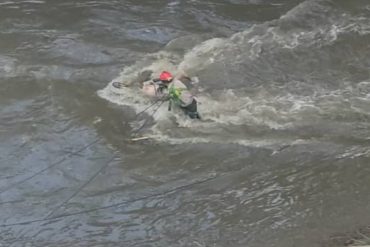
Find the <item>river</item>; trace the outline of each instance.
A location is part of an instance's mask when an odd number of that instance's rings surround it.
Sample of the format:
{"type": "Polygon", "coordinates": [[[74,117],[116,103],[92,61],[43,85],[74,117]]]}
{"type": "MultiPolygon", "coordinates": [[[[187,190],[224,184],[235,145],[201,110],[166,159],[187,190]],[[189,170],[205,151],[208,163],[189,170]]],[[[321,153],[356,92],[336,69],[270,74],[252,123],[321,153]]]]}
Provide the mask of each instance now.
{"type": "Polygon", "coordinates": [[[334,236],[369,225],[370,148],[370,2],[366,0],[193,0],[189,1],[171,0],[136,1],[128,0],[8,0],[0,4],[0,246],[55,247],[71,246],[212,247],[322,246],[334,236]],[[202,121],[190,120],[177,109],[168,111],[166,102],[138,114],[153,103],[134,86],[121,89],[112,87],[112,82],[136,81],[140,73],[148,68],[156,74],[165,69],[174,73],[183,71],[199,78],[198,106],[202,121]],[[136,142],[130,140],[134,132],[150,139],[136,142]]]}

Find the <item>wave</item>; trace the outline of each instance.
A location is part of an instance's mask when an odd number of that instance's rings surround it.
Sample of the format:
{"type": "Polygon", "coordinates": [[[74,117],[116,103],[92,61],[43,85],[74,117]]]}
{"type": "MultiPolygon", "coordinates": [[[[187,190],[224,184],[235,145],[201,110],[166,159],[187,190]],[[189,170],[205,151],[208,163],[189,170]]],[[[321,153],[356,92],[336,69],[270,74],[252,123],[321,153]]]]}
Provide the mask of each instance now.
{"type": "MultiPolygon", "coordinates": [[[[176,39],[161,51],[146,56],[141,60],[125,69],[114,81],[135,82],[142,71],[153,70],[156,77],[161,70],[169,70],[175,73],[185,71],[191,76],[198,76],[201,80],[201,92],[197,97],[200,103],[199,109],[204,121],[200,123],[191,121],[178,112],[169,112],[163,107],[155,117],[156,123],[149,130],[156,139],[182,141],[189,138],[197,142],[217,142],[224,140],[240,142],[259,136],[266,139],[273,137],[280,140],[286,136],[293,141],[301,138],[300,128],[311,124],[312,126],[329,125],[335,120],[348,128],[347,123],[355,120],[370,118],[366,104],[370,101],[368,73],[362,63],[369,64],[366,55],[369,25],[364,17],[350,14],[335,6],[332,1],[305,1],[288,12],[279,19],[256,25],[242,32],[237,33],[228,38],[212,38],[190,47],[185,54],[169,48],[176,46],[176,39]],[[352,71],[347,67],[351,65],[358,70],[352,71]],[[351,38],[355,43],[347,42],[351,38]]],[[[118,90],[109,85],[97,93],[102,97],[117,104],[131,106],[138,112],[145,108],[150,101],[142,97],[137,86],[118,90]]]]}

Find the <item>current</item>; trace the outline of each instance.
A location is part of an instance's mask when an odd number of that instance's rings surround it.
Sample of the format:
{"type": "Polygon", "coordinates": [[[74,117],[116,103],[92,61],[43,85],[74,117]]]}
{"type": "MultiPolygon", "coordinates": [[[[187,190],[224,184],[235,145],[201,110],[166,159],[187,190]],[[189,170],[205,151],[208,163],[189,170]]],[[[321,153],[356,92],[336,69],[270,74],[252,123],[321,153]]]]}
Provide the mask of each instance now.
{"type": "Polygon", "coordinates": [[[370,0],[167,0],[143,1],[121,0],[7,0],[0,3],[0,246],[13,247],[81,247],[168,247],[290,247],[332,246],[332,238],[370,224],[369,208],[370,138],[370,0]],[[112,82],[135,82],[145,70],[183,72],[199,78],[198,107],[203,121],[190,120],[177,109],[168,111],[166,102],[160,108],[150,108],[141,114],[153,101],[142,96],[138,87],[114,88],[112,82]],[[150,139],[131,142],[133,132],[150,139]]]}

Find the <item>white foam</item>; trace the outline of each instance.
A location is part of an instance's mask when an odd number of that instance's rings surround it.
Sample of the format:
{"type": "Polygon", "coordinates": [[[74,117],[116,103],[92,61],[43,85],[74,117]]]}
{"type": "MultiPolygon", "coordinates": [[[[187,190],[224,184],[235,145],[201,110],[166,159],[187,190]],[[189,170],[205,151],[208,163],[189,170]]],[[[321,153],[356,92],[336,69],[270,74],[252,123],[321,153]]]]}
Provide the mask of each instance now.
{"type": "MultiPolygon", "coordinates": [[[[223,135],[217,140],[218,129],[230,126],[267,127],[274,130],[291,128],[295,124],[305,124],[309,121],[315,121],[325,117],[340,115],[343,110],[349,111],[354,110],[363,114],[368,114],[357,101],[366,101],[370,100],[370,91],[366,82],[358,84],[359,88],[348,94],[349,89],[339,84],[338,90],[332,91],[307,84],[306,82],[292,82],[292,85],[284,85],[276,92],[270,93],[269,89],[261,87],[251,94],[240,89],[217,92],[210,90],[197,96],[199,111],[204,122],[197,122],[189,119],[180,111],[169,112],[163,106],[154,117],[157,123],[150,129],[156,139],[175,143],[188,142],[244,143],[249,146],[252,141],[246,139],[248,135],[239,137],[223,135]],[[186,128],[190,137],[176,137],[166,132],[166,128],[186,128]],[[310,93],[301,95],[290,92],[292,88],[302,92],[306,90],[310,93]],[[200,133],[210,136],[196,136],[200,133]],[[353,105],[348,107],[348,102],[353,105]]],[[[318,44],[325,45],[336,41],[341,33],[356,31],[358,27],[348,22],[348,15],[339,20],[336,12],[331,14],[333,18],[327,18],[322,24],[299,28],[281,28],[280,23],[301,18],[301,14],[309,7],[319,11],[320,5],[319,1],[312,2],[306,1],[275,22],[274,26],[266,24],[262,25],[256,25],[246,31],[240,32],[226,39],[216,38],[205,41],[188,51],[183,57],[168,51],[162,51],[153,54],[149,54],[135,64],[126,68],[114,81],[129,82],[135,80],[139,71],[152,70],[157,77],[161,70],[168,70],[174,73],[184,71],[193,75],[217,63],[222,63],[226,58],[233,61],[244,59],[251,63],[260,56],[263,48],[279,49],[296,49],[302,46],[310,47],[318,44]],[[242,55],[240,51],[245,51],[242,55]]],[[[118,89],[113,88],[110,84],[99,92],[100,96],[114,103],[131,106],[138,112],[144,109],[152,102],[143,96],[137,87],[118,89]]],[[[364,32],[369,27],[361,23],[359,31],[364,32]]],[[[270,85],[274,82],[266,82],[266,85],[270,85]]],[[[255,140],[256,143],[265,141],[255,140]]],[[[269,143],[275,141],[270,139],[269,143]]]]}
{"type": "Polygon", "coordinates": [[[185,55],[183,61],[179,65],[179,69],[185,71],[190,71],[196,68],[198,71],[215,62],[215,58],[224,47],[226,40],[219,38],[214,38],[203,42],[194,48],[185,55]]]}
{"type": "Polygon", "coordinates": [[[185,137],[180,138],[171,136],[159,131],[153,131],[155,133],[146,135],[153,139],[160,142],[169,143],[174,145],[189,144],[218,144],[227,145],[231,144],[249,147],[262,147],[271,149],[275,150],[280,148],[278,147],[293,145],[302,145],[312,143],[312,140],[290,139],[283,140],[279,139],[271,139],[263,138],[265,139],[251,138],[242,138],[228,137],[224,135],[211,135],[207,137],[201,137],[197,136],[185,137]]]}
{"type": "Polygon", "coordinates": [[[0,3],[0,6],[5,5],[13,5],[23,3],[38,4],[44,4],[45,2],[46,1],[36,0],[24,0],[20,1],[5,1],[0,3]]]}

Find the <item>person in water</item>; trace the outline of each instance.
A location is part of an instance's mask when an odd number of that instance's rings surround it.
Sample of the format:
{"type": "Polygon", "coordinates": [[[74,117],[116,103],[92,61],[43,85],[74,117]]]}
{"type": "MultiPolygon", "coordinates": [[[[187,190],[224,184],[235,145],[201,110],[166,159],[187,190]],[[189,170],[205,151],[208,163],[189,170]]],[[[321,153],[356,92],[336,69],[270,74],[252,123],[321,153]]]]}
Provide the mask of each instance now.
{"type": "MultiPolygon", "coordinates": [[[[201,119],[197,110],[197,102],[193,95],[184,83],[180,79],[174,78],[171,72],[163,71],[158,78],[153,79],[149,82],[145,82],[142,89],[144,94],[155,97],[159,99],[165,100],[169,100],[169,110],[171,110],[172,103],[178,106],[184,111],[184,113],[193,119],[201,119]]],[[[182,77],[192,82],[192,79],[184,75],[182,77]]]]}

